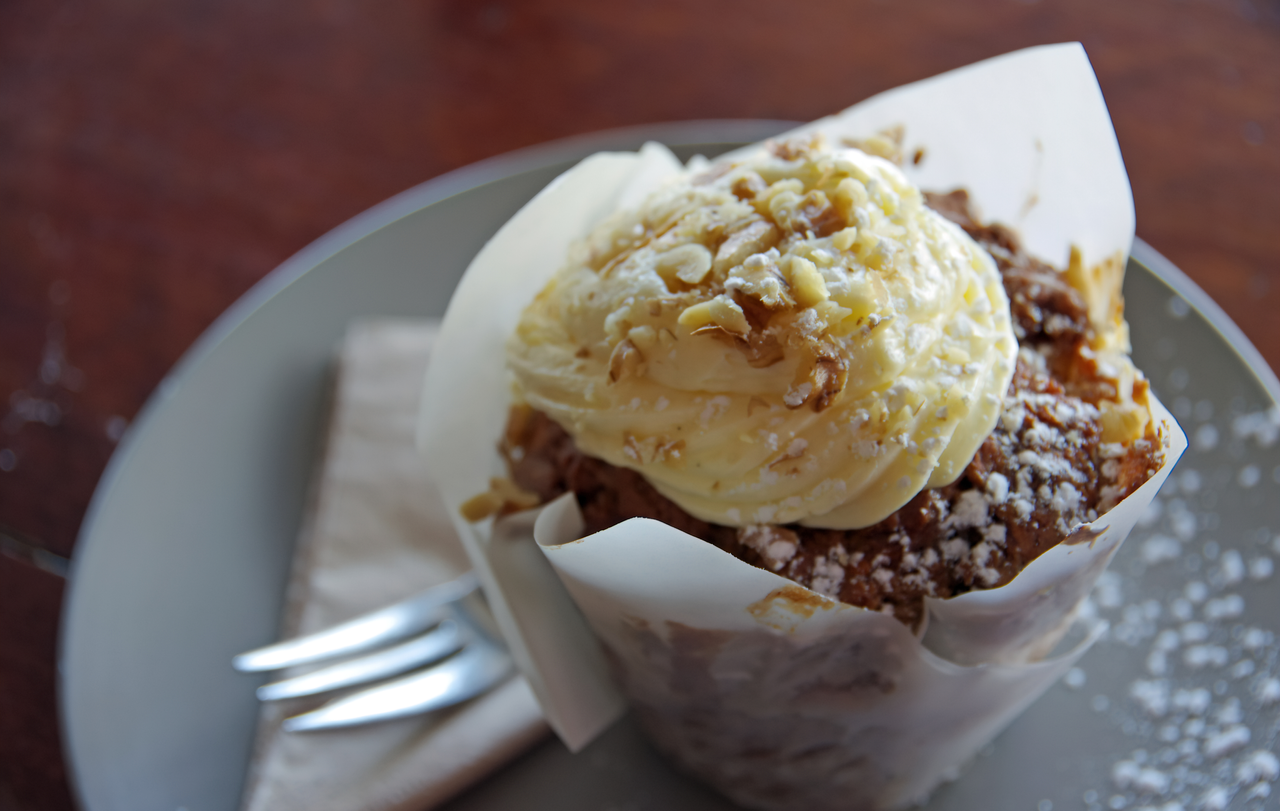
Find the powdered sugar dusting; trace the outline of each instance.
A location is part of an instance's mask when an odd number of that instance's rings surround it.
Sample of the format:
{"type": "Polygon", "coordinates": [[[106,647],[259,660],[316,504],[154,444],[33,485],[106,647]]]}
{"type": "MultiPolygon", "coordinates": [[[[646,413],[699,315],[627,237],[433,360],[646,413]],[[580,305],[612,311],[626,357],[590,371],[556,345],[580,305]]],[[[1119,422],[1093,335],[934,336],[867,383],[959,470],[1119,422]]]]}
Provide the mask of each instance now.
{"type": "Polygon", "coordinates": [[[1280,648],[1277,644],[1275,600],[1269,587],[1280,545],[1274,526],[1228,530],[1238,514],[1277,514],[1266,506],[1280,500],[1280,410],[1250,410],[1186,398],[1175,399],[1175,411],[1194,438],[1191,451],[1138,524],[1127,550],[1097,582],[1086,609],[1113,624],[1107,636],[1080,666],[1087,671],[1094,656],[1134,662],[1121,689],[1108,694],[1080,690],[1081,678],[1063,686],[1084,711],[1103,716],[1129,744],[1099,765],[1101,781],[1083,795],[1086,811],[1202,811],[1267,808],[1280,776],[1280,648]],[[1271,449],[1268,462],[1257,463],[1258,450],[1271,449]],[[1253,504],[1252,511],[1232,505],[1253,504]]]}
{"type": "Polygon", "coordinates": [[[1277,737],[1280,732],[1280,597],[1271,582],[1280,548],[1280,408],[1228,361],[1211,365],[1192,357],[1204,337],[1188,330],[1192,308],[1177,296],[1168,298],[1170,321],[1135,325],[1135,335],[1156,335],[1136,356],[1192,441],[1191,445],[1161,493],[1141,517],[1131,538],[1097,583],[1083,611],[1111,622],[1111,631],[1077,666],[1089,675],[1087,691],[1065,681],[1058,698],[1092,720],[1087,746],[1071,752],[1081,762],[1082,794],[1054,798],[1056,808],[1127,811],[1256,811],[1277,807],[1271,796],[1280,777],[1277,737]]]}

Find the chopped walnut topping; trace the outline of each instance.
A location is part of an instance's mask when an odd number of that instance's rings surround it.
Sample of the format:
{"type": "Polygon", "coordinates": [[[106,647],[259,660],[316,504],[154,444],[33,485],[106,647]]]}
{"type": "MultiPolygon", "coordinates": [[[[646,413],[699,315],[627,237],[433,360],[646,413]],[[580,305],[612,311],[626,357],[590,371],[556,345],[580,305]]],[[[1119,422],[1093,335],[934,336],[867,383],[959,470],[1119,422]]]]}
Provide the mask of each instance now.
{"type": "Polygon", "coordinates": [[[770,313],[762,313],[764,320],[755,326],[762,329],[772,312],[793,306],[795,303],[789,292],[790,284],[777,265],[778,254],[775,249],[767,252],[754,254],[746,258],[744,262],[729,271],[725,284],[725,290],[736,292],[757,302],[770,313]]]}
{"type": "Polygon", "coordinates": [[[801,367],[801,375],[784,396],[784,403],[790,408],[798,408],[807,404],[811,405],[815,412],[821,412],[831,405],[843,390],[848,379],[848,363],[836,348],[826,341],[810,341],[805,348],[811,362],[801,367]]]}
{"type": "Polygon", "coordinates": [[[765,146],[772,154],[782,160],[793,161],[805,159],[813,152],[821,148],[823,144],[822,136],[816,133],[806,136],[800,136],[779,142],[771,140],[766,141],[765,146]]]}
{"type": "Polygon", "coordinates": [[[736,337],[745,336],[750,330],[750,324],[741,306],[728,296],[721,295],[712,299],[695,304],[682,311],[678,323],[689,328],[694,334],[719,333],[736,337]]]}
{"type": "Polygon", "coordinates": [[[624,435],[623,451],[631,460],[640,464],[648,464],[665,461],[680,463],[686,444],[683,440],[675,440],[665,437],[654,437],[638,438],[629,432],[624,435]]]}
{"type": "Polygon", "coordinates": [[[747,257],[767,250],[777,243],[779,238],[779,230],[774,224],[763,219],[752,221],[729,236],[718,248],[714,262],[715,272],[723,272],[743,262],[747,257]]]}
{"type": "Polygon", "coordinates": [[[644,356],[629,339],[623,339],[614,349],[610,357],[609,366],[609,382],[614,383],[626,376],[637,376],[643,373],[644,356]]]}
{"type": "Polygon", "coordinates": [[[746,172],[732,184],[731,190],[736,197],[741,200],[750,200],[768,188],[768,184],[755,172],[746,172]]]}
{"type": "Polygon", "coordinates": [[[790,204],[790,200],[779,195],[781,203],[772,211],[779,225],[786,233],[799,234],[810,238],[827,236],[844,228],[847,224],[845,217],[828,199],[822,191],[812,190],[790,204]]]}
{"type": "Polygon", "coordinates": [[[658,256],[655,261],[655,269],[667,284],[669,289],[675,290],[682,286],[687,287],[700,284],[712,268],[713,259],[711,253],[705,246],[695,243],[688,243],[668,250],[658,256]]]}
{"type": "MultiPolygon", "coordinates": [[[[905,140],[905,127],[900,124],[883,130],[865,139],[845,138],[844,143],[849,146],[859,149],[869,154],[884,158],[897,165],[902,165],[905,160],[904,144],[905,140]]],[[[923,150],[916,150],[922,158],[923,150]]],[[[919,158],[914,158],[913,163],[919,163],[919,158]]]]}

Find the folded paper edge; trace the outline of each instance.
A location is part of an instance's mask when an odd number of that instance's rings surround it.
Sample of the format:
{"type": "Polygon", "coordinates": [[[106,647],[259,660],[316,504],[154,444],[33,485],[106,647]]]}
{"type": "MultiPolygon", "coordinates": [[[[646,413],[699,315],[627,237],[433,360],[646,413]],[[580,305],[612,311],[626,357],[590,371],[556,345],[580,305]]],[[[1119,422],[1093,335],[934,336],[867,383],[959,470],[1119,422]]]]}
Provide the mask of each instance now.
{"type": "MultiPolygon", "coordinates": [[[[572,568],[565,570],[556,562],[565,553],[574,554],[586,545],[608,539],[610,535],[649,525],[672,536],[680,535],[697,545],[725,555],[726,563],[759,580],[774,578],[779,586],[796,587],[794,583],[773,573],[761,570],[710,546],[706,542],[663,524],[645,519],[633,519],[593,535],[581,537],[582,520],[574,496],[567,493],[544,506],[521,516],[536,515],[533,525],[536,542],[561,582],[546,587],[564,590],[565,598],[575,603],[572,568]]],[[[1095,622],[1089,625],[1083,639],[1064,652],[1032,662],[989,662],[963,664],[947,660],[927,648],[897,620],[869,610],[831,601],[838,610],[840,630],[847,630],[855,623],[868,623],[873,633],[886,632],[901,639],[902,644],[909,645],[907,638],[911,639],[920,664],[943,676],[983,670],[996,672],[1033,674],[1051,671],[1059,675],[1078,660],[1106,631],[1106,622],[1095,622]]],[[[566,649],[600,648],[600,642],[583,622],[566,633],[585,632],[591,638],[565,645],[566,649]]],[[[619,690],[607,671],[576,668],[570,668],[583,674],[589,671],[608,680],[595,689],[619,690]]],[[[753,621],[735,631],[770,629],[769,625],[753,621]]],[[[593,727],[603,731],[612,720],[601,717],[593,727]]],[[[804,636],[820,637],[827,629],[811,629],[804,636]]],[[[787,630],[772,629],[781,636],[790,636],[787,630]]],[[[707,623],[712,630],[721,630],[713,623],[707,623]]],[[[520,523],[528,527],[527,519],[520,523]]]]}
{"type": "Polygon", "coordinates": [[[627,704],[609,674],[604,652],[547,559],[535,549],[533,526],[542,510],[516,514],[496,521],[491,539],[475,544],[483,560],[477,567],[495,616],[515,660],[537,698],[549,725],[572,752],[579,751],[623,715],[627,704]]]}

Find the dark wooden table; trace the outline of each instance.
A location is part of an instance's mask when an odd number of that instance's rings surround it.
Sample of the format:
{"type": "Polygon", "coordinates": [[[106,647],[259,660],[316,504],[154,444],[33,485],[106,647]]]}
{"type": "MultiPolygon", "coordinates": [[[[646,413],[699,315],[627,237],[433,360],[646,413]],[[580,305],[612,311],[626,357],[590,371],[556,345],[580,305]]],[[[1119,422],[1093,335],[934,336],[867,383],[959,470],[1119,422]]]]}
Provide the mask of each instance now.
{"type": "Polygon", "coordinates": [[[774,0],[608,4],[588,0],[356,2],[352,0],[63,2],[11,0],[0,5],[0,396],[0,707],[0,811],[73,807],[57,726],[54,659],[65,571],[90,496],[121,432],[171,365],[220,312],[290,254],[363,209],[418,182],[488,156],[563,136],[640,123],[701,118],[812,119],[881,90],[1026,45],[1080,39],[1095,65],[1132,178],[1140,235],[1180,266],[1220,303],[1274,366],[1280,368],[1280,4],[1275,0],[1021,0],[781,3],[774,0]]]}

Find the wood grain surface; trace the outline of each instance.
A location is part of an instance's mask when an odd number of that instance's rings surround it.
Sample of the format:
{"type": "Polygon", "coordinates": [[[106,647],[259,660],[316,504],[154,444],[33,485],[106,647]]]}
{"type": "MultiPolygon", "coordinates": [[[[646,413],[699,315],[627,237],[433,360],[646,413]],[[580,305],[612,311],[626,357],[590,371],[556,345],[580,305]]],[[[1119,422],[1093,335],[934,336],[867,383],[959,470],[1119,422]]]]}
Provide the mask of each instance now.
{"type": "Polygon", "coordinates": [[[1278,0],[1022,0],[780,3],[775,0],[609,3],[575,0],[482,3],[457,0],[252,2],[10,0],[0,5],[0,410],[0,547],[10,555],[0,562],[0,811],[73,807],[58,743],[53,678],[61,579],[22,559],[70,555],[92,491],[121,433],[171,366],[219,314],[281,261],[345,219],[414,184],[485,157],[559,137],[626,125],[699,118],[812,119],[881,90],[1027,45],[1074,40],[1084,42],[1112,113],[1134,190],[1140,234],[1216,298],[1274,367],[1280,366],[1280,7],[1278,0]]]}

